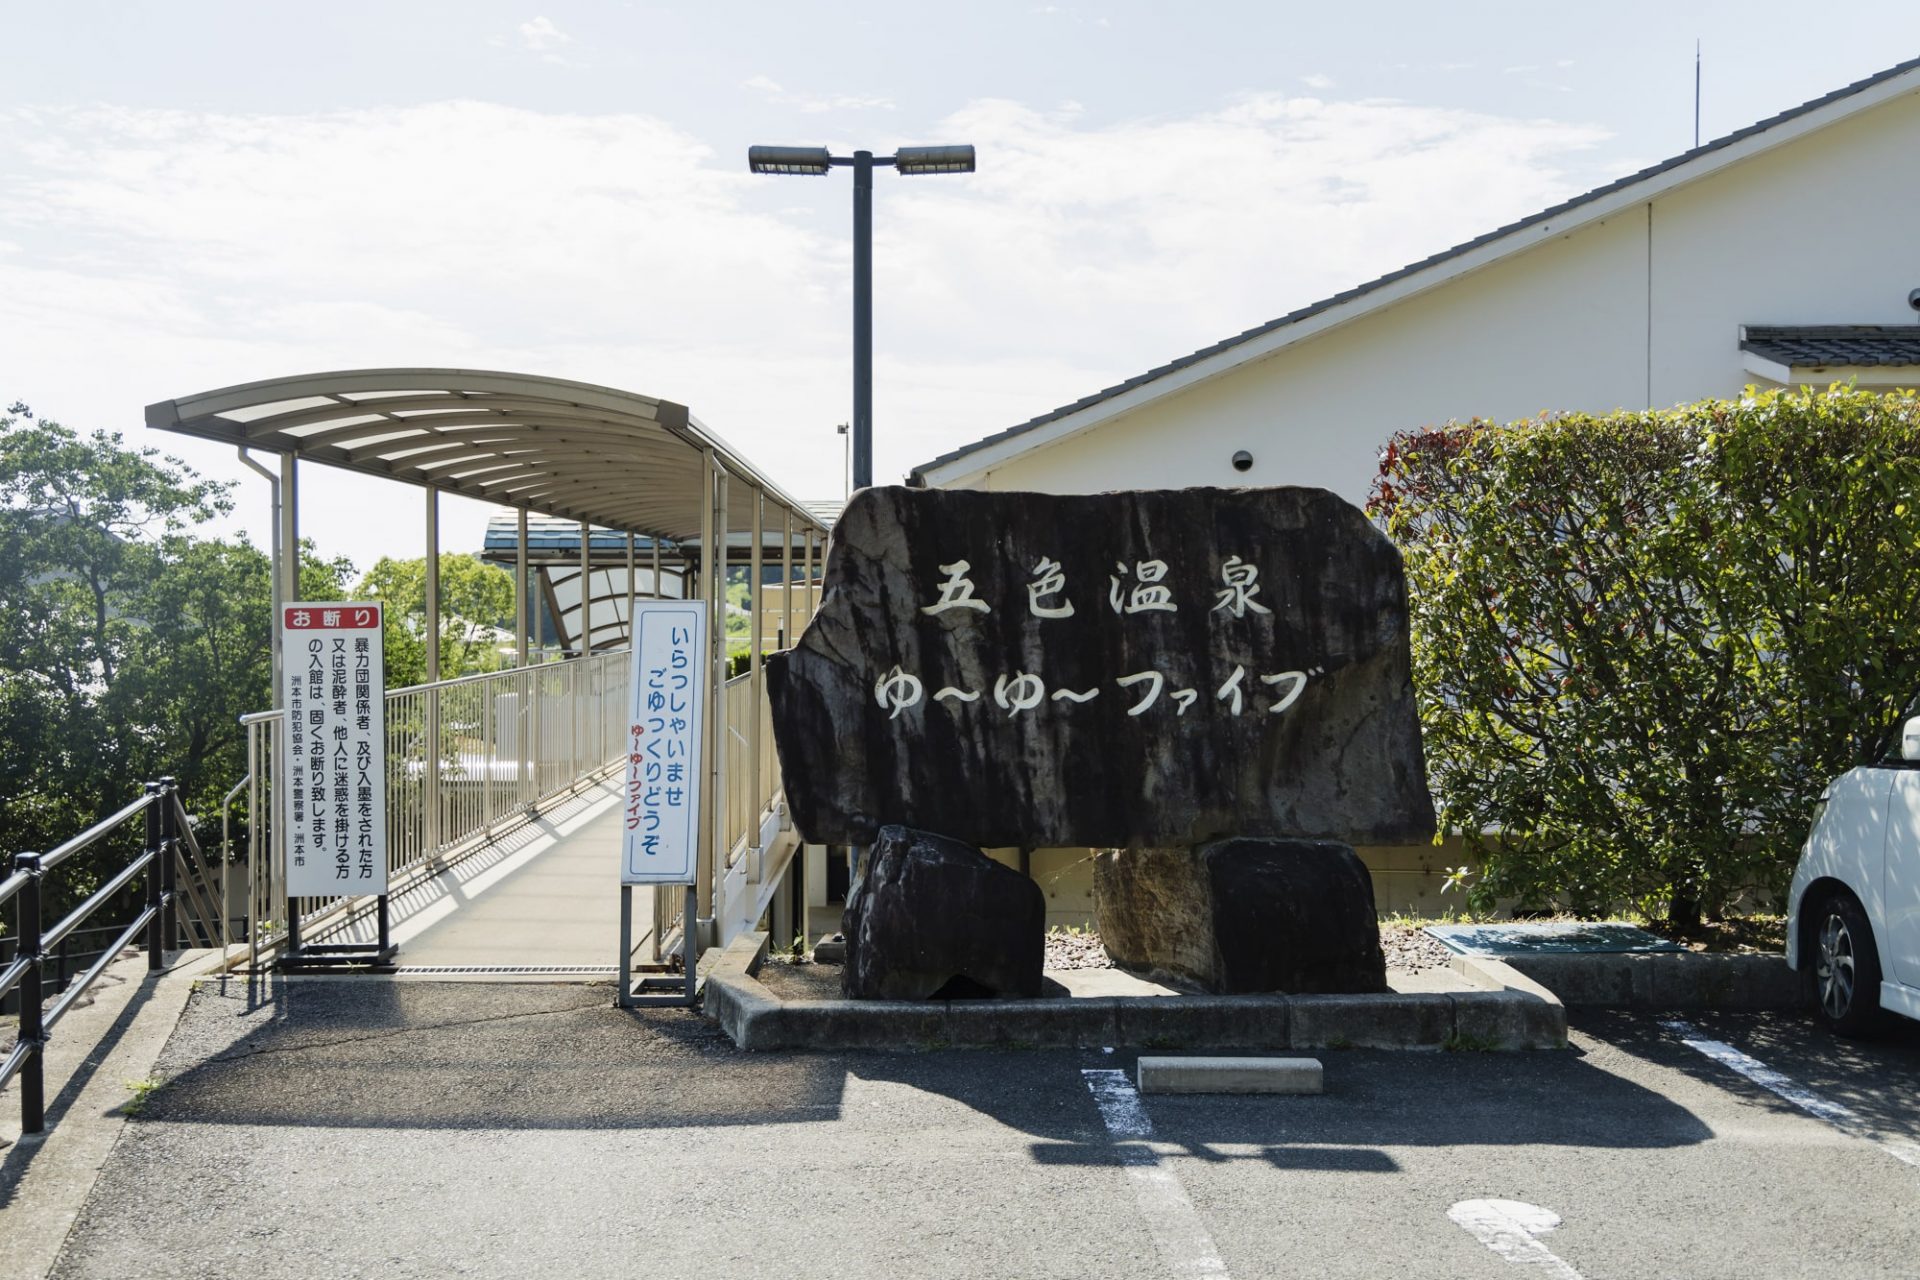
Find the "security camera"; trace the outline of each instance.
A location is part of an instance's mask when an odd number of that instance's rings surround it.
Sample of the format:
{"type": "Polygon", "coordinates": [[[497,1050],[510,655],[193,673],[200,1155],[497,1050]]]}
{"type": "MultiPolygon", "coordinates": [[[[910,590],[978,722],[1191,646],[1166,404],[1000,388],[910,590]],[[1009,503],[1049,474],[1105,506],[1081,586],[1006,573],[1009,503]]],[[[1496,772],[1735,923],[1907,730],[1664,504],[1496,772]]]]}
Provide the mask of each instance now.
{"type": "Polygon", "coordinates": [[[1909,292],[1907,299],[1909,306],[1916,311],[1920,311],[1920,288],[1915,288],[1909,292]]]}
{"type": "MultiPolygon", "coordinates": [[[[1254,460],[1252,454],[1244,449],[1235,452],[1230,462],[1236,471],[1245,472],[1252,468],[1254,460]]],[[[1920,290],[1916,290],[1916,297],[1920,297],[1920,290]]],[[[1920,301],[1915,301],[1916,307],[1920,307],[1920,301]]]]}

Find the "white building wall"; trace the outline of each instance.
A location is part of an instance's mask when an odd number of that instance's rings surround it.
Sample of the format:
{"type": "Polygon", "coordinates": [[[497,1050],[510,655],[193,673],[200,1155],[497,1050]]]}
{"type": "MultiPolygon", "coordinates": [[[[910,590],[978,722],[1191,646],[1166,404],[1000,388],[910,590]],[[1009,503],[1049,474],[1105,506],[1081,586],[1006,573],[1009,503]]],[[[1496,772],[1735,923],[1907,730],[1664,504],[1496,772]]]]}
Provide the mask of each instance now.
{"type": "Polygon", "coordinates": [[[1920,318],[1905,300],[1920,281],[1920,94],[1911,94],[1663,197],[1653,207],[1653,404],[1662,405],[1736,393],[1755,378],[1741,369],[1736,336],[1739,324],[1875,323],[1912,326],[1920,318]]]}
{"type": "Polygon", "coordinates": [[[1377,450],[1394,431],[1474,416],[1506,421],[1551,409],[1603,412],[1735,394],[1749,381],[1736,342],[1740,323],[1915,322],[1905,295],[1920,282],[1920,95],[1909,95],[1611,217],[1154,401],[1118,417],[955,481],[955,487],[1076,492],[1205,484],[1311,484],[1363,502],[1374,476],[1377,450]],[[1241,448],[1255,455],[1251,471],[1235,472],[1229,460],[1241,448]]]}
{"type": "MultiPolygon", "coordinates": [[[[1477,416],[1505,422],[1550,409],[1602,412],[1738,394],[1751,381],[1737,346],[1740,324],[1916,323],[1905,297],[1920,279],[1920,96],[1911,94],[1711,176],[1087,429],[953,482],[952,486],[1081,493],[1123,488],[1267,484],[1316,484],[1362,504],[1375,478],[1377,451],[1394,431],[1477,416]],[[1241,448],[1255,455],[1253,469],[1237,473],[1229,460],[1241,448]]],[[[1466,859],[1456,837],[1443,846],[1362,849],[1382,911],[1440,912],[1459,904],[1440,894],[1447,866],[1466,859]]],[[[1091,922],[1091,872],[1086,850],[1038,850],[1034,872],[1047,891],[1049,923],[1091,922]]]]}

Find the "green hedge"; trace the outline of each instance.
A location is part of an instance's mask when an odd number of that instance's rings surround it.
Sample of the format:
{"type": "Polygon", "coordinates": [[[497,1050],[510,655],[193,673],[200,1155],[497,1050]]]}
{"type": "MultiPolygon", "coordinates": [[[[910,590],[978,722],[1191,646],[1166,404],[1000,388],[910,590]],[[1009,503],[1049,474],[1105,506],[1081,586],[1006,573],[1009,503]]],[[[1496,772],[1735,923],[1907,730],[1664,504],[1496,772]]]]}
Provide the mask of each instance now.
{"type": "Polygon", "coordinates": [[[1369,508],[1403,552],[1411,592],[1414,671],[1432,780],[1444,823],[1460,830],[1486,869],[1469,888],[1475,906],[1501,898],[1595,914],[1625,906],[1685,923],[1727,909],[1748,888],[1782,889],[1827,778],[1888,751],[1899,721],[1920,696],[1920,398],[1836,387],[1827,391],[1759,392],[1657,412],[1551,416],[1502,426],[1476,421],[1397,435],[1384,451],[1369,508]]]}

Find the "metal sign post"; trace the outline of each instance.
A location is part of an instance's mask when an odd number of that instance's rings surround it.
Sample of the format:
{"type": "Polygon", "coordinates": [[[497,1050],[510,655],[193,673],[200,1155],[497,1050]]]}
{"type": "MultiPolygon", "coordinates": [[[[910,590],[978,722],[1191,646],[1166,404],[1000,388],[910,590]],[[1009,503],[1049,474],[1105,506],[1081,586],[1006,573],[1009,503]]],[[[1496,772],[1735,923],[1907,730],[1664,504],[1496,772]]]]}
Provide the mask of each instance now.
{"type": "MultiPolygon", "coordinates": [[[[281,966],[291,968],[389,964],[395,952],[389,932],[386,820],[386,734],[384,696],[382,607],[375,602],[285,603],[278,619],[282,644],[285,709],[281,746],[285,770],[279,818],[285,835],[284,881],[288,897],[289,945],[281,966]],[[377,898],[378,930],[375,943],[302,943],[298,934],[298,899],[305,897],[366,897],[377,898]]],[[[429,759],[438,760],[434,744],[429,744],[429,759]]]]}
{"type": "Polygon", "coordinates": [[[705,722],[707,601],[655,600],[634,604],[627,761],[624,771],[619,1005],[693,1005],[696,996],[698,947],[696,884],[703,789],[700,762],[705,722]],[[679,980],[658,973],[635,982],[632,955],[632,890],[635,885],[650,885],[654,893],[671,892],[670,886],[685,886],[686,904],[682,918],[683,972],[679,980]],[[680,994],[663,994],[677,986],[684,988],[680,994]]]}

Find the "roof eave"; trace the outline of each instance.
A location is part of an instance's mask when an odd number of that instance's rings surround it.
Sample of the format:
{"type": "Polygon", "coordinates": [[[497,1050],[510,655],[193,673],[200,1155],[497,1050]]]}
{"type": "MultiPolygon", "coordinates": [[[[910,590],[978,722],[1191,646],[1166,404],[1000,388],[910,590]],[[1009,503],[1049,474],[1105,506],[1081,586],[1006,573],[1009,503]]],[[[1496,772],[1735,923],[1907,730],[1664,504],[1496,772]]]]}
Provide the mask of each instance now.
{"type": "Polygon", "coordinates": [[[975,480],[1015,456],[1055,444],[1232,369],[1265,358],[1298,343],[1643,204],[1772,149],[1920,89],[1920,59],[1910,60],[1886,71],[1551,208],[1282,317],[1154,371],[914,467],[909,480],[920,485],[951,485],[975,480]]]}

